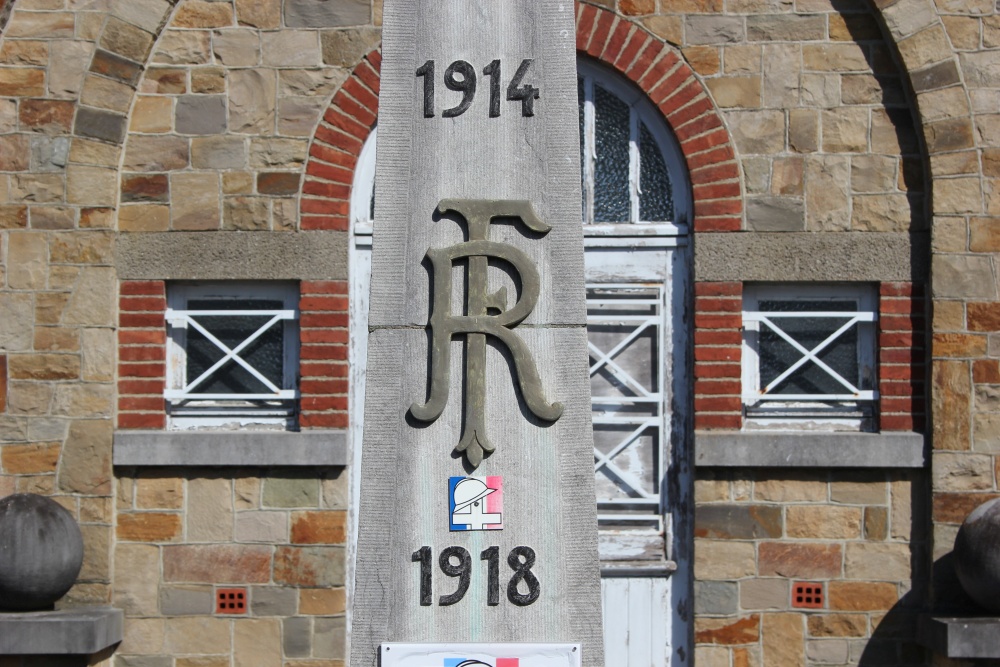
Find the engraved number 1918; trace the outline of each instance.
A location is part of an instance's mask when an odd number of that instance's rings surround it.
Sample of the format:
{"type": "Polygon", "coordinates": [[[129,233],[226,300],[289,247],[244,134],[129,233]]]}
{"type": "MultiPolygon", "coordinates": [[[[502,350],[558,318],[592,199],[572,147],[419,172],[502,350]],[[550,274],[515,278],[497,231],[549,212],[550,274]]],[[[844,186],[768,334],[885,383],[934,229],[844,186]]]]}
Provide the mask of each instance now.
{"type": "MultiPolygon", "coordinates": [[[[527,606],[536,601],[540,594],[540,583],[531,569],[536,559],[534,550],[526,546],[517,546],[512,549],[506,561],[514,572],[507,585],[507,599],[517,606],[527,606]],[[526,593],[519,592],[522,582],[527,589],[526,593]]],[[[460,546],[451,546],[442,550],[438,559],[440,568],[445,575],[459,579],[454,592],[439,597],[438,605],[445,606],[457,603],[464,597],[470,586],[472,566],[472,560],[468,551],[460,546]]],[[[432,605],[432,565],[433,555],[431,547],[423,546],[412,554],[411,559],[420,563],[420,606],[432,605]]],[[[492,546],[480,553],[480,559],[487,562],[487,606],[499,605],[499,547],[492,546]]]]}

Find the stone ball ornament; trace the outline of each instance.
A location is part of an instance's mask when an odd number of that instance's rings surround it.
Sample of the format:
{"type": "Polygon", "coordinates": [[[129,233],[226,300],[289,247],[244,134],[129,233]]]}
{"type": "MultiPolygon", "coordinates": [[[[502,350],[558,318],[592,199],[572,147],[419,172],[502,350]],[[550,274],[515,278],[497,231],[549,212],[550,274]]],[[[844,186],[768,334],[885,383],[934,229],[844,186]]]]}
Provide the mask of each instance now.
{"type": "Polygon", "coordinates": [[[1000,497],[984,503],[971,512],[959,530],[955,541],[953,557],[957,576],[964,590],[973,600],[986,609],[995,612],[1000,612],[1000,497]]]}
{"type": "Polygon", "coordinates": [[[48,609],[72,587],[80,571],[83,560],[83,541],[80,529],[70,512],[49,498],[33,494],[14,494],[0,499],[0,611],[32,611],[48,609]]]}

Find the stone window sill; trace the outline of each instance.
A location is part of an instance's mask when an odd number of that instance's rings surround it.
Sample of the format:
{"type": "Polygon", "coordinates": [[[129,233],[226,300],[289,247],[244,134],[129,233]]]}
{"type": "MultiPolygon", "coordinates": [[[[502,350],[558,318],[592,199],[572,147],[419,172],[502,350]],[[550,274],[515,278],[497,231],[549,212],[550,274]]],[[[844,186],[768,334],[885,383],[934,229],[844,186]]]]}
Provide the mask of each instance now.
{"type": "Polygon", "coordinates": [[[712,467],[877,468],[922,468],[928,466],[924,434],[910,432],[862,433],[819,433],[698,431],[695,435],[695,466],[712,467]]]}
{"type": "Polygon", "coordinates": [[[347,432],[343,430],[314,430],[299,432],[266,431],[160,431],[124,430],[115,432],[113,462],[117,466],[139,467],[154,466],[239,467],[342,466],[347,465],[347,432]]]}

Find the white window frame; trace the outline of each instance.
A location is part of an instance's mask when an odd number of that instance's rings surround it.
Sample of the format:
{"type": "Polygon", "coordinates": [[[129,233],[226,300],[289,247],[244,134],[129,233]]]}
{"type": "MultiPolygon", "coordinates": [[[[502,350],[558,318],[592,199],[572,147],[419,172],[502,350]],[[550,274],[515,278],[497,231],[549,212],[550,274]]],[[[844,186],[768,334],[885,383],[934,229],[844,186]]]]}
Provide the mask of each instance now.
{"type": "MultiPolygon", "coordinates": [[[[872,430],[875,419],[875,409],[879,395],[876,389],[865,389],[852,385],[854,379],[841,378],[831,369],[824,369],[843,386],[843,394],[767,394],[767,387],[761,387],[758,350],[760,330],[767,328],[784,337],[779,324],[771,321],[778,313],[774,311],[760,312],[758,303],[765,300],[800,301],[855,301],[855,311],[814,311],[783,314],[777,319],[795,317],[813,317],[850,318],[848,322],[810,351],[786,338],[800,350],[801,358],[784,373],[791,373],[803,364],[817,361],[813,356],[852,328],[857,327],[858,360],[861,376],[870,378],[870,385],[877,388],[877,336],[878,302],[877,291],[870,284],[745,284],[743,292],[742,381],[742,401],[745,414],[744,429],[801,429],[813,427],[836,430],[872,430]]],[[[777,385],[785,374],[771,383],[777,385]]]]}
{"type": "MultiPolygon", "coordinates": [[[[169,428],[173,430],[231,428],[274,428],[290,430],[295,428],[298,401],[299,321],[299,290],[297,284],[286,282],[219,281],[215,282],[181,282],[168,284],[166,321],[168,329],[167,350],[167,383],[165,393],[169,428]],[[191,394],[186,391],[186,348],[188,327],[197,327],[197,317],[208,315],[242,315],[259,314],[271,316],[271,320],[243,343],[247,343],[265,331],[278,326],[283,328],[283,384],[272,393],[252,394],[191,394]],[[244,299],[255,298],[283,302],[280,310],[249,311],[237,310],[192,310],[187,307],[190,300],[213,299],[244,299]]],[[[240,348],[239,344],[228,353],[236,360],[240,348]]]]}

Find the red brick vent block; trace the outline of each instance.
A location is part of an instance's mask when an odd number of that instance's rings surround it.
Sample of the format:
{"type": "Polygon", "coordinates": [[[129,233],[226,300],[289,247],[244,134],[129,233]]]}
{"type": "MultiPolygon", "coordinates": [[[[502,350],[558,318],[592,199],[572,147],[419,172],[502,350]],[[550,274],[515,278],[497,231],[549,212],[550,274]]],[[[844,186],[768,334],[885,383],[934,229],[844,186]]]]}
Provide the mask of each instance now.
{"type": "Polygon", "coordinates": [[[300,427],[305,428],[346,428],[348,424],[348,324],[349,314],[348,283],[344,281],[302,281],[300,288],[300,409],[300,427]]]}
{"type": "Polygon", "coordinates": [[[816,583],[794,582],[792,586],[792,597],[791,604],[792,608],[821,609],[824,607],[824,587],[822,583],[816,583]]]}
{"type": "Polygon", "coordinates": [[[741,378],[742,326],[742,284],[738,282],[703,282],[695,284],[695,428],[700,429],[739,429],[742,424],[741,378]]]}
{"type": "Polygon", "coordinates": [[[164,396],[166,364],[165,300],[165,283],[161,281],[126,281],[121,284],[119,299],[118,360],[118,403],[117,426],[121,429],[164,429],[166,421],[164,396]]]}
{"type": "Polygon", "coordinates": [[[350,195],[354,171],[364,143],[375,124],[377,116],[381,58],[380,52],[376,50],[368,54],[355,69],[334,97],[314,135],[305,172],[300,201],[301,229],[347,231],[349,226],[350,195]]]}
{"type": "Polygon", "coordinates": [[[926,305],[923,285],[909,283],[881,283],[880,288],[879,315],[879,401],[880,427],[881,431],[924,431],[926,424],[926,396],[925,392],[926,364],[926,305]]]}
{"type": "Polygon", "coordinates": [[[577,50],[610,66],[637,85],[663,113],[677,138],[686,161],[692,183],[694,203],[694,230],[701,232],[736,231],[742,228],[743,203],[735,152],[729,135],[708,91],[676,50],[635,23],[612,12],[589,4],[579,4],[577,8],[577,50]]]}
{"type": "Polygon", "coordinates": [[[244,614],[247,612],[246,599],[246,588],[218,588],[216,591],[216,614],[244,614]]]}

